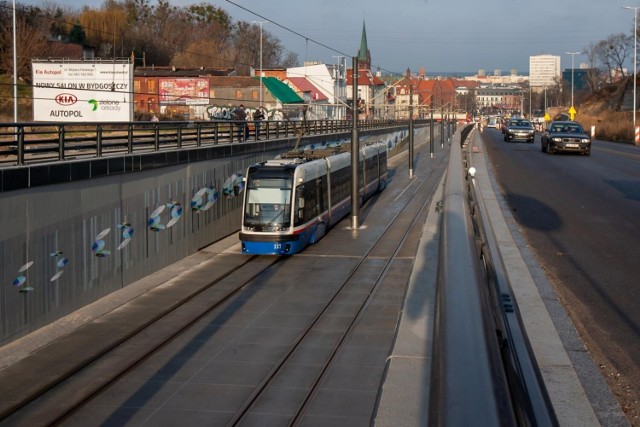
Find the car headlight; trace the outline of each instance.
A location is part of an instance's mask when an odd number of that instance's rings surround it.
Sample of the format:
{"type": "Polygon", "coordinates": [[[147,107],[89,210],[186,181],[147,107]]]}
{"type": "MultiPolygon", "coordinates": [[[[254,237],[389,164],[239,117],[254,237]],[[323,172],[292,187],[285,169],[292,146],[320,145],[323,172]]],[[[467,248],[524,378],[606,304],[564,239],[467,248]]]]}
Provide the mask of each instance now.
{"type": "Polygon", "coordinates": [[[558,137],[554,137],[553,136],[552,141],[557,142],[561,142],[562,140],[563,139],[558,137]]]}
{"type": "Polygon", "coordinates": [[[590,139],[585,138],[580,141],[583,143],[590,143],[590,139]]]}

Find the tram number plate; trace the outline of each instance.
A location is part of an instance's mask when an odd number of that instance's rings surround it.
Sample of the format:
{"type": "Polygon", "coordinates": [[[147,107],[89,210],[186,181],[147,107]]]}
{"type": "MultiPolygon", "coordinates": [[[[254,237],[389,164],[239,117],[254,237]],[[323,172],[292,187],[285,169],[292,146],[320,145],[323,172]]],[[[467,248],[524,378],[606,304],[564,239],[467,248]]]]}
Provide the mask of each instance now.
{"type": "Polygon", "coordinates": [[[274,250],[281,250],[282,246],[282,244],[280,243],[274,243],[274,250]]]}

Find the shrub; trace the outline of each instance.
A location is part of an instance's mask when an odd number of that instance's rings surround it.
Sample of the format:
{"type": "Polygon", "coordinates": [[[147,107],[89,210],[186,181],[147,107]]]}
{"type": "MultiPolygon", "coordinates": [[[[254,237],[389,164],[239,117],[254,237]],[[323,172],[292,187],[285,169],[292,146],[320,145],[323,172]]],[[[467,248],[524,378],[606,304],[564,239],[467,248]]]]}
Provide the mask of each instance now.
{"type": "Polygon", "coordinates": [[[597,117],[586,114],[582,114],[578,113],[575,118],[585,129],[589,134],[591,131],[591,127],[595,125],[595,138],[603,140],[612,141],[633,143],[634,139],[634,132],[632,124],[632,112],[625,112],[603,111],[597,117]]]}

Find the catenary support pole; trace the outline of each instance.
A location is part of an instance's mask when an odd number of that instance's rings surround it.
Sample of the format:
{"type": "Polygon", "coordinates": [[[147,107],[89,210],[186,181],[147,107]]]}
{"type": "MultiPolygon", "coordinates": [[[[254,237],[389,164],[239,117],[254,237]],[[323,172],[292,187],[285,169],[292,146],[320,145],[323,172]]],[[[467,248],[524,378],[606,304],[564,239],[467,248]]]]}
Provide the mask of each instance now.
{"type": "Polygon", "coordinates": [[[359,187],[358,185],[359,181],[358,170],[359,148],[358,121],[358,71],[358,61],[357,57],[353,57],[352,84],[352,133],[351,156],[351,166],[352,170],[351,179],[351,208],[352,218],[351,225],[354,230],[359,228],[359,187]]]}
{"type": "Polygon", "coordinates": [[[413,178],[414,174],[414,155],[413,151],[414,147],[414,133],[413,110],[413,85],[410,85],[410,89],[409,94],[410,94],[409,103],[409,160],[409,178],[413,178]]]}

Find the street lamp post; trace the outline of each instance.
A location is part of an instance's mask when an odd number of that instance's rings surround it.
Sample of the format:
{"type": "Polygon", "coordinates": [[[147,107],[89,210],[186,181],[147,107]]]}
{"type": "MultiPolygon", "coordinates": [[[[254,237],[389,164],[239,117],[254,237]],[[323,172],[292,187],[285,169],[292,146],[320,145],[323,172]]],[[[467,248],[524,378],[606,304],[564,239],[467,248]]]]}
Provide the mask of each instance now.
{"type": "Polygon", "coordinates": [[[335,111],[333,115],[336,119],[341,119],[345,117],[345,115],[343,112],[343,99],[345,96],[346,87],[343,83],[344,81],[344,77],[343,73],[346,68],[345,57],[340,55],[338,56],[334,55],[333,58],[337,58],[338,64],[335,70],[334,95],[334,99],[335,111]]]}
{"type": "Polygon", "coordinates": [[[636,89],[637,67],[637,17],[638,13],[637,12],[640,7],[623,6],[624,9],[629,9],[634,11],[634,63],[633,86],[633,127],[635,133],[636,123],[636,89]]]}
{"type": "Polygon", "coordinates": [[[573,109],[574,105],[574,59],[575,55],[583,53],[581,52],[564,52],[567,54],[571,55],[572,60],[571,77],[571,106],[573,109]]]}
{"type": "Polygon", "coordinates": [[[259,24],[260,28],[260,32],[259,47],[260,51],[259,56],[260,56],[259,61],[259,79],[260,83],[259,98],[259,107],[262,107],[263,101],[263,23],[267,23],[271,21],[251,21],[259,24]]]}
{"type": "Polygon", "coordinates": [[[18,109],[17,86],[17,49],[16,26],[16,2],[17,1],[13,0],[12,9],[12,17],[13,51],[13,90],[14,112],[14,123],[17,123],[18,119],[18,109]]]}

